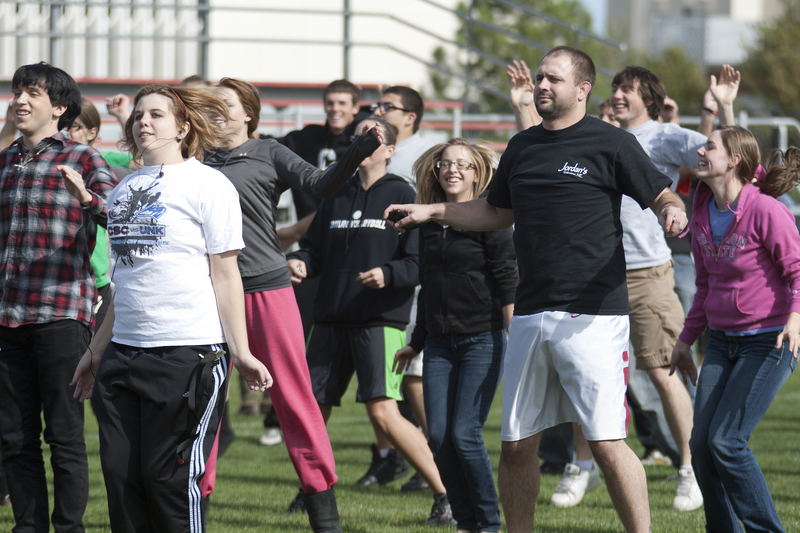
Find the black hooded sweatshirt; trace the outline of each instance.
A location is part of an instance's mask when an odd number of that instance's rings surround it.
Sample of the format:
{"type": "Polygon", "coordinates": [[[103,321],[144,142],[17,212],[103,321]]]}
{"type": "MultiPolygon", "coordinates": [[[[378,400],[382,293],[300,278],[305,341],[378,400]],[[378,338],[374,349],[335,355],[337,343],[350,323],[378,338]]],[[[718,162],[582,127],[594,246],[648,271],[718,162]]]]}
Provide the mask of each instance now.
{"type": "Polygon", "coordinates": [[[313,318],[315,324],[340,327],[388,326],[403,329],[408,324],[414,289],[419,280],[418,269],[418,229],[399,234],[383,220],[384,210],[391,204],[413,203],[415,198],[414,190],[399,176],[387,174],[365,191],[356,175],[333,197],[323,201],[308,231],[300,243],[301,249],[287,256],[305,261],[308,277],[321,276],[320,288],[315,302],[313,318]],[[357,279],[358,274],[376,267],[382,267],[386,287],[380,289],[368,288],[357,279]]]}

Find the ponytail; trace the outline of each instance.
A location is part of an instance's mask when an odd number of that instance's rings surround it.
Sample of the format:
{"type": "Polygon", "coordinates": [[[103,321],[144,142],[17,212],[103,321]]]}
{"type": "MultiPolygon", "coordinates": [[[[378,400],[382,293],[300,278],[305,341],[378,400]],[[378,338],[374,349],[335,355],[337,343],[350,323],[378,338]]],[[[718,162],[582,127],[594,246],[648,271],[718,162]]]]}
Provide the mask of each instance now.
{"type": "Polygon", "coordinates": [[[776,198],[788,192],[796,186],[800,177],[800,148],[792,146],[784,152],[779,149],[772,150],[769,155],[766,170],[766,176],[755,184],[760,188],[762,192],[776,198]]]}

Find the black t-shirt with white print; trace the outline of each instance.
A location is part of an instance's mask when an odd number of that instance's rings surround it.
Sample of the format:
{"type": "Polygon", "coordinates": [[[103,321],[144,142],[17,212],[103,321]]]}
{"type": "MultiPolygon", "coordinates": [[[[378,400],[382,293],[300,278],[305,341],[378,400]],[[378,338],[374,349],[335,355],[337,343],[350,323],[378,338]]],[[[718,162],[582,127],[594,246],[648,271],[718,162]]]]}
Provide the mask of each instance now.
{"type": "Polygon", "coordinates": [[[670,179],[656,169],[633,135],[587,115],[577,124],[555,132],[537,125],[513,137],[501,159],[489,192],[488,201],[492,206],[513,210],[515,221],[514,241],[518,258],[520,281],[516,292],[515,315],[526,315],[551,310],[600,315],[628,314],[628,300],[621,224],[619,218],[622,194],[629,195],[646,209],[663,190],[671,185],[670,179]]]}

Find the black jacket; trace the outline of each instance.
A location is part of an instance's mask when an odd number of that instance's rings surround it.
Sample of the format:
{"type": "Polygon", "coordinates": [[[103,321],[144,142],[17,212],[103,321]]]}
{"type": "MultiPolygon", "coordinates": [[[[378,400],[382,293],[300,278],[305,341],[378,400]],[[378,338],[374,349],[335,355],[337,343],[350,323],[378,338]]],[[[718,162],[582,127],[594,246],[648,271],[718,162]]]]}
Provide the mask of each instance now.
{"type": "Polygon", "coordinates": [[[308,231],[300,243],[301,249],[287,256],[305,261],[309,277],[321,276],[320,288],[315,302],[313,315],[314,323],[340,327],[388,326],[403,329],[408,324],[414,289],[418,282],[418,231],[414,230],[400,234],[390,228],[383,219],[384,210],[392,203],[413,203],[415,196],[413,189],[401,178],[388,173],[364,192],[357,176],[353,178],[333,197],[323,201],[308,231]],[[367,288],[357,278],[358,274],[381,266],[386,286],[382,289],[367,288]]]}
{"type": "Polygon", "coordinates": [[[513,304],[516,286],[516,258],[511,229],[486,232],[467,231],[451,227],[444,227],[435,222],[428,222],[420,227],[420,278],[422,287],[419,296],[416,324],[410,344],[417,353],[422,350],[428,332],[452,335],[478,334],[503,328],[502,306],[513,304]]]}

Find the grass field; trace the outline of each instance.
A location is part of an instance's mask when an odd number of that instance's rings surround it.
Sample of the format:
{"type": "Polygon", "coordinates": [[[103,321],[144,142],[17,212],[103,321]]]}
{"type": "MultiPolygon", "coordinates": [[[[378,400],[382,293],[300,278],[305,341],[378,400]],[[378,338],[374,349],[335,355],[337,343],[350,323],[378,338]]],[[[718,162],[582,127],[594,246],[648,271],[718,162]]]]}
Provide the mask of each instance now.
{"type": "MultiPolygon", "coordinates": [[[[306,515],[286,515],[284,511],[300,487],[283,445],[267,448],[257,444],[263,429],[260,418],[235,415],[231,419],[238,438],[220,461],[217,489],[212,498],[209,531],[242,533],[272,531],[305,532],[309,529],[306,515]]],[[[399,481],[375,490],[356,487],[354,483],[367,469],[370,458],[369,445],[373,438],[364,407],[354,403],[355,385],[343,401],[343,407],[335,410],[329,428],[340,480],[336,488],[343,528],[348,533],[394,532],[429,532],[436,529],[419,525],[428,515],[432,501],[430,493],[401,494],[399,481]]],[[[765,473],[786,531],[800,531],[800,411],[800,379],[793,375],[785,385],[753,436],[750,443],[765,473]]],[[[604,487],[588,494],[579,506],[569,509],[552,508],[547,503],[559,480],[558,476],[543,476],[535,521],[535,530],[544,532],[559,531],[598,533],[622,530],[604,487]]],[[[672,467],[646,467],[654,532],[691,532],[704,530],[703,510],[679,514],[669,509],[678,481],[665,479],[676,472],[672,467]]],[[[87,406],[86,437],[90,468],[90,498],[84,521],[88,532],[109,531],[105,493],[98,457],[98,440],[96,423],[87,406]]],[[[497,399],[483,433],[496,472],[499,457],[501,404],[497,399]]],[[[0,531],[8,531],[14,526],[11,507],[1,507],[0,512],[0,531]]],[[[235,389],[231,399],[231,412],[236,414],[239,402],[235,389]]],[[[639,455],[642,450],[635,438],[629,438],[630,444],[639,455]]],[[[456,528],[440,528],[452,532],[456,528]]]]}

